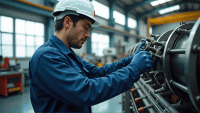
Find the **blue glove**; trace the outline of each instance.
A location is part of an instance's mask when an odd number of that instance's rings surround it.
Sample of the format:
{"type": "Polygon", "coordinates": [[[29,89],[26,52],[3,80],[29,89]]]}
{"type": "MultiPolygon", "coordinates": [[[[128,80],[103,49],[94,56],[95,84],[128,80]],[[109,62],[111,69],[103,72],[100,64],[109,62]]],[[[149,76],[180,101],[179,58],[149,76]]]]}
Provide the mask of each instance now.
{"type": "Polygon", "coordinates": [[[145,42],[142,42],[138,47],[135,53],[133,54],[135,54],[139,53],[140,49],[145,45],[145,42]]]}
{"type": "Polygon", "coordinates": [[[136,67],[140,73],[141,74],[145,72],[146,72],[146,71],[151,69],[153,65],[153,62],[152,57],[148,51],[140,51],[139,53],[135,54],[131,61],[129,65],[136,67]]]}

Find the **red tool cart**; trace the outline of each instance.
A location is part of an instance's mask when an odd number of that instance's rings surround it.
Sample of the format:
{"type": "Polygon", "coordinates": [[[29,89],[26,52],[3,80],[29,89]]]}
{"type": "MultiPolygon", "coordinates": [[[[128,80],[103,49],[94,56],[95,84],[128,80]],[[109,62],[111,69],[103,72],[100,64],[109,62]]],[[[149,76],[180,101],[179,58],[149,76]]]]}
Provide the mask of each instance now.
{"type": "Polygon", "coordinates": [[[20,91],[22,94],[23,88],[22,81],[22,77],[23,71],[13,71],[9,72],[0,72],[0,94],[1,94],[7,97],[9,95],[7,94],[11,92],[20,91]],[[8,82],[9,83],[13,83],[14,87],[7,87],[8,82]]]}

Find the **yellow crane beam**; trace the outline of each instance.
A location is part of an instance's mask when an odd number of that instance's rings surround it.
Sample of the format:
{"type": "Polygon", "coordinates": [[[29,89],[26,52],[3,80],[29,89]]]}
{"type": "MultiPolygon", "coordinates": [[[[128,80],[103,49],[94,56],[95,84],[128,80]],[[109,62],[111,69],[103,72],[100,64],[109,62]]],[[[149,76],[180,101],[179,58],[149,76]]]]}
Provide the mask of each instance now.
{"type": "Polygon", "coordinates": [[[148,21],[151,25],[157,25],[170,23],[179,22],[186,21],[190,21],[197,20],[200,16],[200,11],[190,11],[181,13],[175,14],[173,14],[168,16],[160,17],[153,18],[149,18],[148,21]]]}
{"type": "Polygon", "coordinates": [[[147,34],[147,36],[150,37],[149,30],[149,29],[151,26],[152,25],[158,25],[172,23],[176,22],[191,21],[197,20],[200,16],[200,11],[187,11],[189,12],[184,12],[176,14],[172,14],[167,16],[160,17],[150,18],[147,19],[147,31],[148,29],[147,34]]]}

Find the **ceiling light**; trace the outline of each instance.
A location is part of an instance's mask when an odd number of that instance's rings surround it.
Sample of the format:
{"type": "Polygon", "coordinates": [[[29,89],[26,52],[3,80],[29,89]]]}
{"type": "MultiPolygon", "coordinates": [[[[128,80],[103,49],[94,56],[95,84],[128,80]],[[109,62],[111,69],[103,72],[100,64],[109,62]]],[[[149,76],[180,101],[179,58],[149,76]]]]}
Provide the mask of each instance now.
{"type": "Polygon", "coordinates": [[[154,1],[150,3],[152,4],[150,5],[155,6],[159,4],[158,1],[154,1]]]}
{"type": "Polygon", "coordinates": [[[162,14],[174,11],[175,10],[179,10],[180,9],[180,5],[175,5],[177,6],[174,6],[160,10],[159,11],[160,14],[162,14]]]}
{"type": "Polygon", "coordinates": [[[180,9],[180,5],[177,5],[173,7],[175,11],[176,10],[179,10],[180,9]]]}
{"type": "Polygon", "coordinates": [[[173,0],[156,0],[150,3],[153,7],[154,6],[165,3],[173,0]]]}
{"type": "Polygon", "coordinates": [[[167,1],[165,0],[158,0],[158,3],[161,4],[165,3],[167,1]]]}

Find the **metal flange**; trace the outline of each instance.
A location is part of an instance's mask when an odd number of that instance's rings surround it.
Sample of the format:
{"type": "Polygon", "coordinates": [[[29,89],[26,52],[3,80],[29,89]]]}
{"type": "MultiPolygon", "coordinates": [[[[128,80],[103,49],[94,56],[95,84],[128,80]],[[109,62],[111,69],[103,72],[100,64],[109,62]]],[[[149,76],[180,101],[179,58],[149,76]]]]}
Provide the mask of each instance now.
{"type": "Polygon", "coordinates": [[[193,46],[200,45],[200,17],[196,22],[191,31],[188,41],[186,49],[186,57],[184,71],[186,79],[186,85],[188,89],[188,93],[191,101],[198,112],[200,112],[200,98],[199,100],[200,94],[200,70],[199,72],[200,66],[200,53],[199,53],[192,49],[195,47],[193,46]]]}
{"type": "MultiPolygon", "coordinates": [[[[172,84],[171,83],[170,81],[172,81],[176,80],[176,75],[174,75],[176,70],[173,70],[173,67],[178,67],[176,66],[177,64],[175,66],[173,65],[174,63],[172,62],[173,58],[176,58],[180,56],[174,56],[173,54],[169,54],[167,53],[169,49],[175,49],[177,44],[179,40],[180,39],[185,35],[178,32],[179,29],[185,29],[189,30],[193,28],[194,23],[187,23],[189,24],[184,24],[178,27],[172,31],[168,39],[167,40],[166,45],[164,49],[163,56],[163,68],[164,72],[165,80],[171,91],[181,99],[185,101],[187,101],[189,97],[188,98],[188,94],[183,91],[172,84]]],[[[182,55],[180,58],[184,58],[182,55]]]]}

